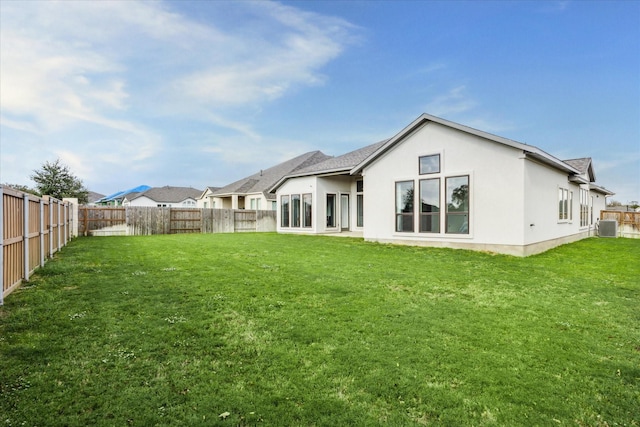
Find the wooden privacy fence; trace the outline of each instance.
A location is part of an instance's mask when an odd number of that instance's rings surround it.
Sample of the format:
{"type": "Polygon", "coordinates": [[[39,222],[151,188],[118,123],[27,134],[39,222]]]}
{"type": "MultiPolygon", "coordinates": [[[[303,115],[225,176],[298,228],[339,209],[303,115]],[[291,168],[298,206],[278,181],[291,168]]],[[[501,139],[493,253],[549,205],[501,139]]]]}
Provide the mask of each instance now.
{"type": "Polygon", "coordinates": [[[82,206],[79,210],[79,231],[85,235],[142,235],[165,234],[194,233],[222,233],[276,231],[276,211],[246,210],[155,207],[104,207],[82,206]]]}
{"type": "Polygon", "coordinates": [[[30,276],[36,268],[43,266],[46,260],[68,242],[72,235],[72,217],[73,211],[70,203],[47,197],[42,198],[6,187],[0,186],[0,269],[1,290],[0,295],[0,305],[2,305],[5,297],[18,287],[22,281],[28,281],[30,276]]]}
{"type": "Polygon", "coordinates": [[[615,220],[618,224],[618,232],[620,237],[625,237],[640,238],[640,212],[628,211],[612,211],[604,210],[600,212],[600,220],[615,220]]]}

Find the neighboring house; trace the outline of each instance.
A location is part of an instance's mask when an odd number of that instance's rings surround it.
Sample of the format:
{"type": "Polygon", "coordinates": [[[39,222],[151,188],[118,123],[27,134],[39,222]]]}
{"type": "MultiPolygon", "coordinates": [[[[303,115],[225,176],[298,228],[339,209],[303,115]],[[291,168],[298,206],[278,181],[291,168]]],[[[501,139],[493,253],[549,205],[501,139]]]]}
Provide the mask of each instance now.
{"type": "Polygon", "coordinates": [[[205,190],[198,200],[198,206],[211,208],[230,209],[276,210],[277,206],[275,193],[269,193],[270,188],[285,176],[325,160],[331,157],[319,151],[312,151],[299,156],[259,172],[218,189],[205,190]]]}
{"type": "Polygon", "coordinates": [[[215,197],[216,196],[212,195],[222,187],[207,187],[197,200],[197,207],[206,209],[210,208],[214,208],[215,204],[215,197]]]}
{"type": "Polygon", "coordinates": [[[142,192],[132,193],[126,196],[123,202],[123,206],[169,207],[177,207],[196,208],[196,200],[202,194],[202,190],[195,189],[190,187],[180,187],[167,186],[163,187],[154,187],[142,192]]]}
{"type": "Polygon", "coordinates": [[[126,196],[132,193],[138,193],[150,189],[151,187],[147,185],[142,185],[126,190],[117,192],[107,196],[103,197],[95,202],[96,205],[109,206],[121,206],[123,201],[126,196]]]}
{"type": "Polygon", "coordinates": [[[106,196],[104,195],[93,191],[89,191],[88,194],[87,205],[92,206],[96,205],[99,200],[103,199],[106,196]]]}
{"type": "Polygon", "coordinates": [[[278,232],[319,234],[349,231],[362,235],[367,241],[472,249],[524,256],[541,252],[558,245],[593,235],[598,213],[606,207],[606,197],[614,193],[596,185],[591,158],[562,161],[536,147],[524,144],[429,115],[423,114],[392,138],[292,173],[279,180],[271,189],[278,195],[278,232]]]}

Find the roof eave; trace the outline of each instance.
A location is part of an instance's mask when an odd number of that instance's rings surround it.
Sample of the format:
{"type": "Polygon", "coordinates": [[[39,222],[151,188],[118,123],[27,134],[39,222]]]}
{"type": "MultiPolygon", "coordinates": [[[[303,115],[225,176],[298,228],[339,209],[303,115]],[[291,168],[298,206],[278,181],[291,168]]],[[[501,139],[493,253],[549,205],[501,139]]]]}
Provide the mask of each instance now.
{"type": "Polygon", "coordinates": [[[603,194],[606,196],[611,196],[615,195],[615,193],[603,187],[601,187],[592,183],[589,185],[589,189],[596,192],[603,194]]]}
{"type": "Polygon", "coordinates": [[[272,187],[266,191],[270,193],[275,193],[280,186],[289,179],[305,177],[310,176],[329,176],[341,174],[347,174],[351,175],[351,167],[341,167],[339,168],[335,168],[316,171],[313,171],[295,174],[286,175],[276,182],[272,187]]]}

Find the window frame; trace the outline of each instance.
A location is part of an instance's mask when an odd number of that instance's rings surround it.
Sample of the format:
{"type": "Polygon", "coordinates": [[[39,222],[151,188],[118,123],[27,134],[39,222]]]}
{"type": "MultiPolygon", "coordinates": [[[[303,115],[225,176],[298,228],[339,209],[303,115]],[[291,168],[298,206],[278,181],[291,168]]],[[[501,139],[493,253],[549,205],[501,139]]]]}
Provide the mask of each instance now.
{"type": "Polygon", "coordinates": [[[364,188],[364,184],[362,179],[356,181],[356,227],[361,228],[364,226],[364,196],[363,192],[364,188]]]}
{"type": "Polygon", "coordinates": [[[566,187],[558,186],[558,204],[557,219],[559,223],[571,223],[573,220],[572,212],[573,210],[573,191],[566,187]]]}
{"type": "Polygon", "coordinates": [[[435,153],[437,154],[433,154],[421,156],[418,157],[418,169],[419,175],[439,174],[442,170],[441,161],[441,154],[439,153],[435,153]],[[435,171],[423,171],[423,168],[422,159],[433,158],[437,156],[437,170],[435,171]]]}
{"type": "Polygon", "coordinates": [[[312,193],[306,193],[302,195],[302,227],[307,228],[311,228],[312,226],[313,209],[312,208],[312,193]],[[308,199],[308,204],[307,202],[308,199]]]}
{"type": "Polygon", "coordinates": [[[418,230],[420,233],[437,234],[441,234],[441,206],[442,202],[441,181],[440,177],[423,179],[419,180],[419,226],[418,230]],[[424,211],[424,206],[422,202],[423,196],[423,185],[428,182],[435,182],[436,184],[438,205],[436,207],[438,211],[424,211]],[[432,226],[437,224],[436,230],[426,230],[428,224],[432,226]],[[434,224],[433,216],[437,218],[434,224]]]}
{"type": "Polygon", "coordinates": [[[281,224],[281,228],[290,228],[290,195],[282,195],[280,199],[281,199],[280,208],[281,224]]]}
{"type": "Polygon", "coordinates": [[[403,180],[401,181],[395,181],[395,231],[402,233],[411,233],[415,232],[415,180],[403,180]],[[400,195],[399,190],[403,192],[406,191],[412,191],[411,210],[409,213],[407,210],[407,203],[399,199],[400,195]],[[410,184],[410,188],[406,190],[401,189],[401,184],[410,184]],[[405,225],[409,225],[409,229],[405,229],[405,225]],[[405,206],[401,206],[403,202],[405,206]],[[398,204],[400,200],[401,205],[398,204]]]}
{"type": "MultiPolygon", "coordinates": [[[[470,215],[471,211],[470,200],[471,179],[469,174],[465,174],[463,175],[454,175],[445,177],[445,227],[444,232],[445,234],[468,235],[470,234],[470,215]],[[462,211],[450,211],[449,188],[450,186],[449,181],[458,178],[466,178],[467,193],[466,196],[466,210],[462,211]],[[450,226],[454,218],[460,216],[466,216],[466,223],[464,222],[458,227],[458,231],[450,231],[450,226]]],[[[458,186],[454,189],[460,188],[458,186]]],[[[453,195],[453,188],[452,193],[453,195]]]]}
{"type": "Polygon", "coordinates": [[[301,194],[291,194],[291,228],[300,228],[302,221],[301,217],[302,213],[301,208],[301,194]]]}
{"type": "Polygon", "coordinates": [[[337,193],[327,193],[325,198],[326,204],[325,208],[326,216],[326,228],[336,228],[337,226],[336,216],[337,212],[337,193]],[[331,207],[331,212],[329,211],[330,207],[329,199],[331,198],[333,201],[331,207]]]}

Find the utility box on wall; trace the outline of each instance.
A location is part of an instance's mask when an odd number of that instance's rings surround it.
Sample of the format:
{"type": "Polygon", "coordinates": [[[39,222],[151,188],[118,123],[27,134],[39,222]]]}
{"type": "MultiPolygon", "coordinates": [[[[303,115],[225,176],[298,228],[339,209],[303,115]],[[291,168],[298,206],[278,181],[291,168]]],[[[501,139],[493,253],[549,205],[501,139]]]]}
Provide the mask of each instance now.
{"type": "Polygon", "coordinates": [[[618,225],[617,221],[613,220],[601,220],[599,223],[599,234],[598,232],[599,237],[611,237],[616,238],[618,233],[618,225]]]}

